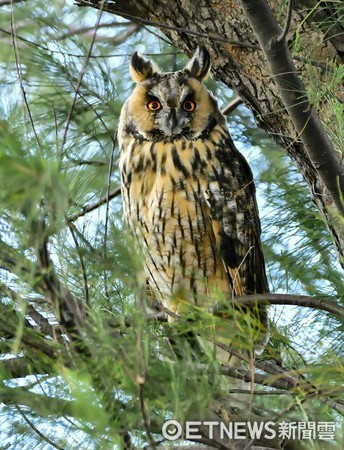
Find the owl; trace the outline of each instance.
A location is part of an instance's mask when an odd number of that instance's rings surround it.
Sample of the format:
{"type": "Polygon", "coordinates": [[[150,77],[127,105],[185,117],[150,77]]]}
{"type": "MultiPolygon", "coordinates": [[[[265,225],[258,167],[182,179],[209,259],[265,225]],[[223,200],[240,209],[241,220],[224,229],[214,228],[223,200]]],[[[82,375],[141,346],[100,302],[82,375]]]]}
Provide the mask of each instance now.
{"type": "MultiPolygon", "coordinates": [[[[186,307],[190,304],[213,311],[220,297],[230,302],[235,296],[268,292],[268,287],[260,238],[261,232],[252,173],[246,160],[234,145],[217,102],[203,83],[210,71],[210,55],[204,47],[199,47],[184,69],[167,73],[161,72],[154,62],[137,53],[133,54],[130,66],[130,74],[136,85],[121,111],[118,135],[120,154],[119,164],[121,175],[124,216],[144,257],[146,282],[153,297],[176,316],[183,316],[186,307]]],[[[261,323],[266,323],[266,311],[264,306],[257,305],[253,308],[261,323]]]]}

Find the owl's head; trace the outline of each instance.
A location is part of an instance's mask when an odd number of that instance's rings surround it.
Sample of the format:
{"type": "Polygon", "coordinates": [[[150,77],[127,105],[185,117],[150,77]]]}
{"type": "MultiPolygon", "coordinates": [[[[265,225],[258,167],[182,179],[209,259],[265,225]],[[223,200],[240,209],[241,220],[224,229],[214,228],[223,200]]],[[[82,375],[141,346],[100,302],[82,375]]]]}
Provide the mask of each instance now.
{"type": "Polygon", "coordinates": [[[210,57],[208,51],[203,47],[198,47],[194,54],[183,70],[167,73],[161,72],[154,62],[144,57],[136,52],[132,57],[130,67],[130,72],[133,79],[137,84],[135,88],[125,104],[122,117],[125,124],[125,131],[142,139],[153,141],[173,141],[184,137],[188,139],[195,139],[205,136],[219,119],[220,114],[215,100],[205,87],[203,81],[208,77],[210,69],[210,57]]]}

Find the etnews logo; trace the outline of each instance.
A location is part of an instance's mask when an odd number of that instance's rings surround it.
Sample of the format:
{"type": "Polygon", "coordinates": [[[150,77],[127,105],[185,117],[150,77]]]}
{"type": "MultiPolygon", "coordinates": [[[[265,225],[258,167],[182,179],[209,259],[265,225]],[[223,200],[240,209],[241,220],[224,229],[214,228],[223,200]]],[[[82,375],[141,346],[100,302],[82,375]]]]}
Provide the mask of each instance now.
{"type": "Polygon", "coordinates": [[[194,440],[200,439],[205,436],[212,440],[215,436],[221,440],[226,439],[236,440],[245,439],[274,439],[277,437],[283,439],[314,440],[334,440],[335,436],[335,422],[286,422],[276,423],[271,421],[265,422],[231,422],[227,423],[214,421],[186,421],[183,425],[175,420],[167,420],[162,427],[162,433],[165,439],[172,441],[179,439],[194,440]]]}

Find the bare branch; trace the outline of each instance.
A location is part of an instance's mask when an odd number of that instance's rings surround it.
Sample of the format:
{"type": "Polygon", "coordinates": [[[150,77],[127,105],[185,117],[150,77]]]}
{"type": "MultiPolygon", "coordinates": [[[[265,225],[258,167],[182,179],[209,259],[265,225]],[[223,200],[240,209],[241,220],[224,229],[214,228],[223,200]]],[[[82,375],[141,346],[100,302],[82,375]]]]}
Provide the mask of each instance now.
{"type": "MultiPolygon", "coordinates": [[[[180,27],[169,25],[165,23],[157,22],[129,14],[116,10],[116,3],[112,4],[109,4],[103,8],[104,11],[120,15],[126,18],[143,24],[150,25],[160,28],[165,29],[176,31],[183,33],[200,37],[204,37],[214,41],[222,42],[227,43],[241,47],[257,49],[257,46],[248,42],[241,42],[222,37],[218,35],[209,34],[180,27]]],[[[89,6],[94,8],[99,9],[99,4],[97,0],[77,0],[76,3],[79,6],[89,6]]]]}
{"type": "Polygon", "coordinates": [[[44,292],[47,300],[57,314],[61,322],[61,324],[65,326],[68,331],[72,331],[74,333],[81,330],[85,326],[86,314],[84,306],[80,299],[76,298],[66,287],[62,286],[56,274],[48,249],[47,238],[44,238],[43,242],[38,250],[38,254],[42,273],[42,280],[44,287],[44,292]]]}
{"type": "MultiPolygon", "coordinates": [[[[111,179],[113,168],[113,164],[115,149],[115,144],[117,137],[114,141],[109,161],[108,170],[107,184],[106,197],[107,197],[106,204],[105,218],[104,233],[104,243],[103,247],[104,259],[107,259],[107,240],[108,236],[109,216],[110,207],[109,202],[110,191],[111,183],[111,179]]],[[[104,270],[104,290],[106,298],[110,299],[109,298],[108,279],[106,270],[104,270]]]]}
{"type": "Polygon", "coordinates": [[[292,15],[294,0],[288,0],[287,15],[285,25],[283,30],[281,34],[278,36],[277,41],[278,42],[280,42],[285,39],[289,31],[292,15]]]}
{"type": "Polygon", "coordinates": [[[12,379],[19,378],[23,378],[29,375],[39,375],[48,374],[52,372],[52,368],[42,363],[35,365],[30,360],[25,357],[13,357],[15,358],[1,359],[0,362],[0,369],[2,377],[8,376],[12,379]]]}
{"type": "Polygon", "coordinates": [[[77,220],[77,219],[107,203],[111,200],[119,196],[121,192],[121,190],[120,186],[118,187],[117,187],[113,190],[97,201],[91,204],[84,207],[83,208],[81,212],[79,213],[74,214],[68,217],[68,222],[73,222],[77,220]]]}
{"type": "Polygon", "coordinates": [[[78,166],[89,165],[89,166],[100,167],[109,165],[106,162],[94,160],[88,160],[82,159],[68,158],[72,163],[78,166]]]}
{"type": "Polygon", "coordinates": [[[70,225],[69,223],[69,229],[77,251],[79,258],[82,274],[84,286],[85,299],[86,305],[89,305],[89,292],[88,285],[86,268],[83,256],[80,250],[80,247],[74,230],[71,223],[70,225]]]}
{"type": "MultiPolygon", "coordinates": [[[[131,36],[141,29],[142,26],[135,23],[130,23],[132,24],[114,36],[97,35],[96,40],[98,42],[106,42],[110,43],[115,46],[118,45],[122,44],[124,42],[131,36]]],[[[92,37],[92,32],[90,31],[88,35],[86,33],[86,36],[92,37]]]]}
{"type": "Polygon", "coordinates": [[[96,21],[95,30],[86,56],[85,57],[81,70],[77,84],[75,88],[75,91],[72,102],[69,109],[66,120],[66,124],[62,139],[61,146],[62,151],[66,142],[70,123],[78,95],[79,90],[81,86],[82,81],[85,74],[89,59],[92,52],[95,41],[97,30],[100,23],[101,18],[104,4],[104,0],[100,1],[98,17],[96,21]]]}
{"type": "MultiPolygon", "coordinates": [[[[250,370],[248,371],[236,369],[228,365],[220,365],[220,373],[223,375],[250,383],[250,382],[261,385],[275,388],[279,390],[291,390],[291,393],[296,387],[296,382],[288,377],[272,377],[258,373],[252,373],[250,370]]],[[[206,365],[200,364],[197,368],[202,371],[206,369],[208,370],[206,365]]],[[[231,350],[228,346],[226,350],[231,350]]],[[[246,391],[249,393],[251,391],[246,391]]]]}
{"type": "MultiPolygon", "coordinates": [[[[27,300],[20,297],[20,295],[12,289],[4,284],[0,282],[0,293],[11,298],[16,305],[24,308],[26,314],[34,321],[35,325],[31,325],[26,319],[25,326],[29,328],[33,328],[37,329],[44,334],[56,339],[60,342],[64,342],[61,331],[49,323],[49,320],[45,317],[34,307],[29,303],[30,299],[27,300]]],[[[0,308],[4,308],[10,310],[15,314],[17,314],[17,310],[13,309],[8,305],[1,303],[0,308]]]]}
{"type": "MultiPolygon", "coordinates": [[[[40,267],[24,256],[18,250],[14,249],[4,242],[0,240],[0,266],[9,271],[17,275],[23,281],[45,295],[45,298],[52,307],[54,312],[61,321],[61,324],[66,326],[66,329],[75,331],[85,325],[86,314],[83,303],[78,299],[65,287],[60,282],[55,272],[53,264],[51,260],[47,246],[47,237],[42,232],[43,240],[39,249],[39,255],[40,267]]],[[[42,224],[40,229],[44,230],[44,224],[42,224]]]]}
{"type": "Polygon", "coordinates": [[[9,388],[3,385],[0,388],[0,401],[9,406],[14,406],[19,405],[26,406],[35,411],[39,415],[43,417],[47,417],[51,415],[55,415],[59,417],[66,415],[75,416],[76,409],[74,405],[76,401],[69,401],[65,399],[60,399],[53,397],[49,397],[27,391],[25,388],[21,387],[9,388]]]}
{"type": "Polygon", "coordinates": [[[344,308],[332,300],[326,297],[320,298],[306,296],[302,295],[282,294],[266,293],[268,294],[258,294],[234,297],[234,302],[242,304],[247,304],[257,302],[266,302],[267,304],[282,305],[292,305],[316,309],[326,311],[342,318],[344,317],[344,308]]]}
{"type": "Polygon", "coordinates": [[[41,145],[34,123],[29,104],[27,98],[26,91],[24,86],[22,72],[21,67],[20,56],[18,46],[18,42],[14,25],[14,19],[12,14],[11,21],[11,31],[13,47],[17,72],[19,83],[20,88],[22,96],[28,115],[30,124],[36,140],[39,149],[41,149],[41,145]]]}
{"type": "Polygon", "coordinates": [[[15,407],[28,425],[42,440],[46,442],[51,446],[59,450],[64,450],[64,448],[56,444],[52,441],[37,428],[33,423],[22,410],[17,404],[15,407]]]}
{"type": "Polygon", "coordinates": [[[148,440],[150,443],[150,447],[153,449],[157,449],[155,442],[150,431],[150,421],[148,416],[147,415],[143,391],[142,383],[138,382],[139,397],[140,407],[141,412],[144,426],[145,428],[148,440]]]}
{"type": "Polygon", "coordinates": [[[13,4],[16,3],[18,3],[24,1],[26,0],[0,0],[0,7],[13,4]]]}
{"type": "Polygon", "coordinates": [[[340,213],[344,215],[344,204],[343,200],[344,190],[344,170],[339,157],[319,118],[309,102],[304,84],[299,77],[285,39],[278,41],[278,37],[284,34],[274,18],[271,10],[266,0],[241,0],[242,5],[269,64],[271,73],[278,87],[283,102],[304,145],[309,158],[331,196],[340,213]]]}
{"type": "Polygon", "coordinates": [[[80,240],[80,241],[84,243],[85,245],[89,250],[92,254],[94,258],[101,261],[102,259],[103,261],[103,255],[94,247],[92,245],[78,229],[73,222],[68,222],[68,226],[74,231],[76,235],[80,240]]]}
{"type": "MultiPolygon", "coordinates": [[[[55,40],[59,41],[67,38],[81,34],[92,32],[95,30],[95,26],[74,27],[72,26],[70,27],[69,27],[68,31],[64,33],[59,36],[55,37],[55,40]]],[[[100,24],[99,23],[98,29],[107,28],[127,27],[130,28],[134,25],[137,29],[137,25],[130,22],[120,22],[110,21],[112,22],[108,22],[100,24]]]]}
{"type": "Polygon", "coordinates": [[[239,97],[238,97],[233,100],[221,110],[222,114],[224,115],[228,115],[234,111],[239,105],[243,103],[242,99],[239,97]]]}
{"type": "MultiPolygon", "coordinates": [[[[273,305],[287,305],[311,308],[328,312],[341,318],[344,318],[344,307],[327,297],[313,297],[302,295],[267,293],[266,293],[264,294],[256,294],[234,297],[233,302],[238,304],[245,305],[258,302],[273,305]]],[[[163,311],[168,315],[176,318],[179,316],[161,305],[157,302],[153,302],[153,304],[158,310],[163,311]]]]}

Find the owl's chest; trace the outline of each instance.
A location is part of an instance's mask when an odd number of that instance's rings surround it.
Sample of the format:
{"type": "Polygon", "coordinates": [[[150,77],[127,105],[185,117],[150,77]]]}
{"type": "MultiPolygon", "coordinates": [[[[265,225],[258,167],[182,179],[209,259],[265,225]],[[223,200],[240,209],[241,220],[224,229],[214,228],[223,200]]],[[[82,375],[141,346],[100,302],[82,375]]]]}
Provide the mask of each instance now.
{"type": "Polygon", "coordinates": [[[192,232],[196,231],[200,238],[207,228],[205,216],[208,214],[205,196],[209,180],[209,174],[213,160],[213,155],[210,149],[202,151],[199,144],[183,142],[166,144],[161,142],[138,144],[132,143],[121,156],[120,165],[122,176],[122,187],[125,215],[131,226],[135,221],[137,226],[147,229],[149,233],[156,232],[165,236],[177,234],[177,229],[185,235],[186,228],[192,226],[192,232]]]}
{"type": "Polygon", "coordinates": [[[210,182],[214,183],[212,173],[214,169],[215,160],[209,148],[202,149],[200,144],[183,144],[166,146],[156,142],[145,148],[135,149],[131,148],[121,158],[120,164],[122,175],[122,191],[125,217],[146,256],[146,272],[151,285],[160,292],[174,294],[181,291],[192,291],[194,296],[208,293],[208,280],[215,279],[218,287],[218,281],[225,279],[216,246],[216,241],[209,216],[210,212],[207,204],[206,195],[210,182]]]}

